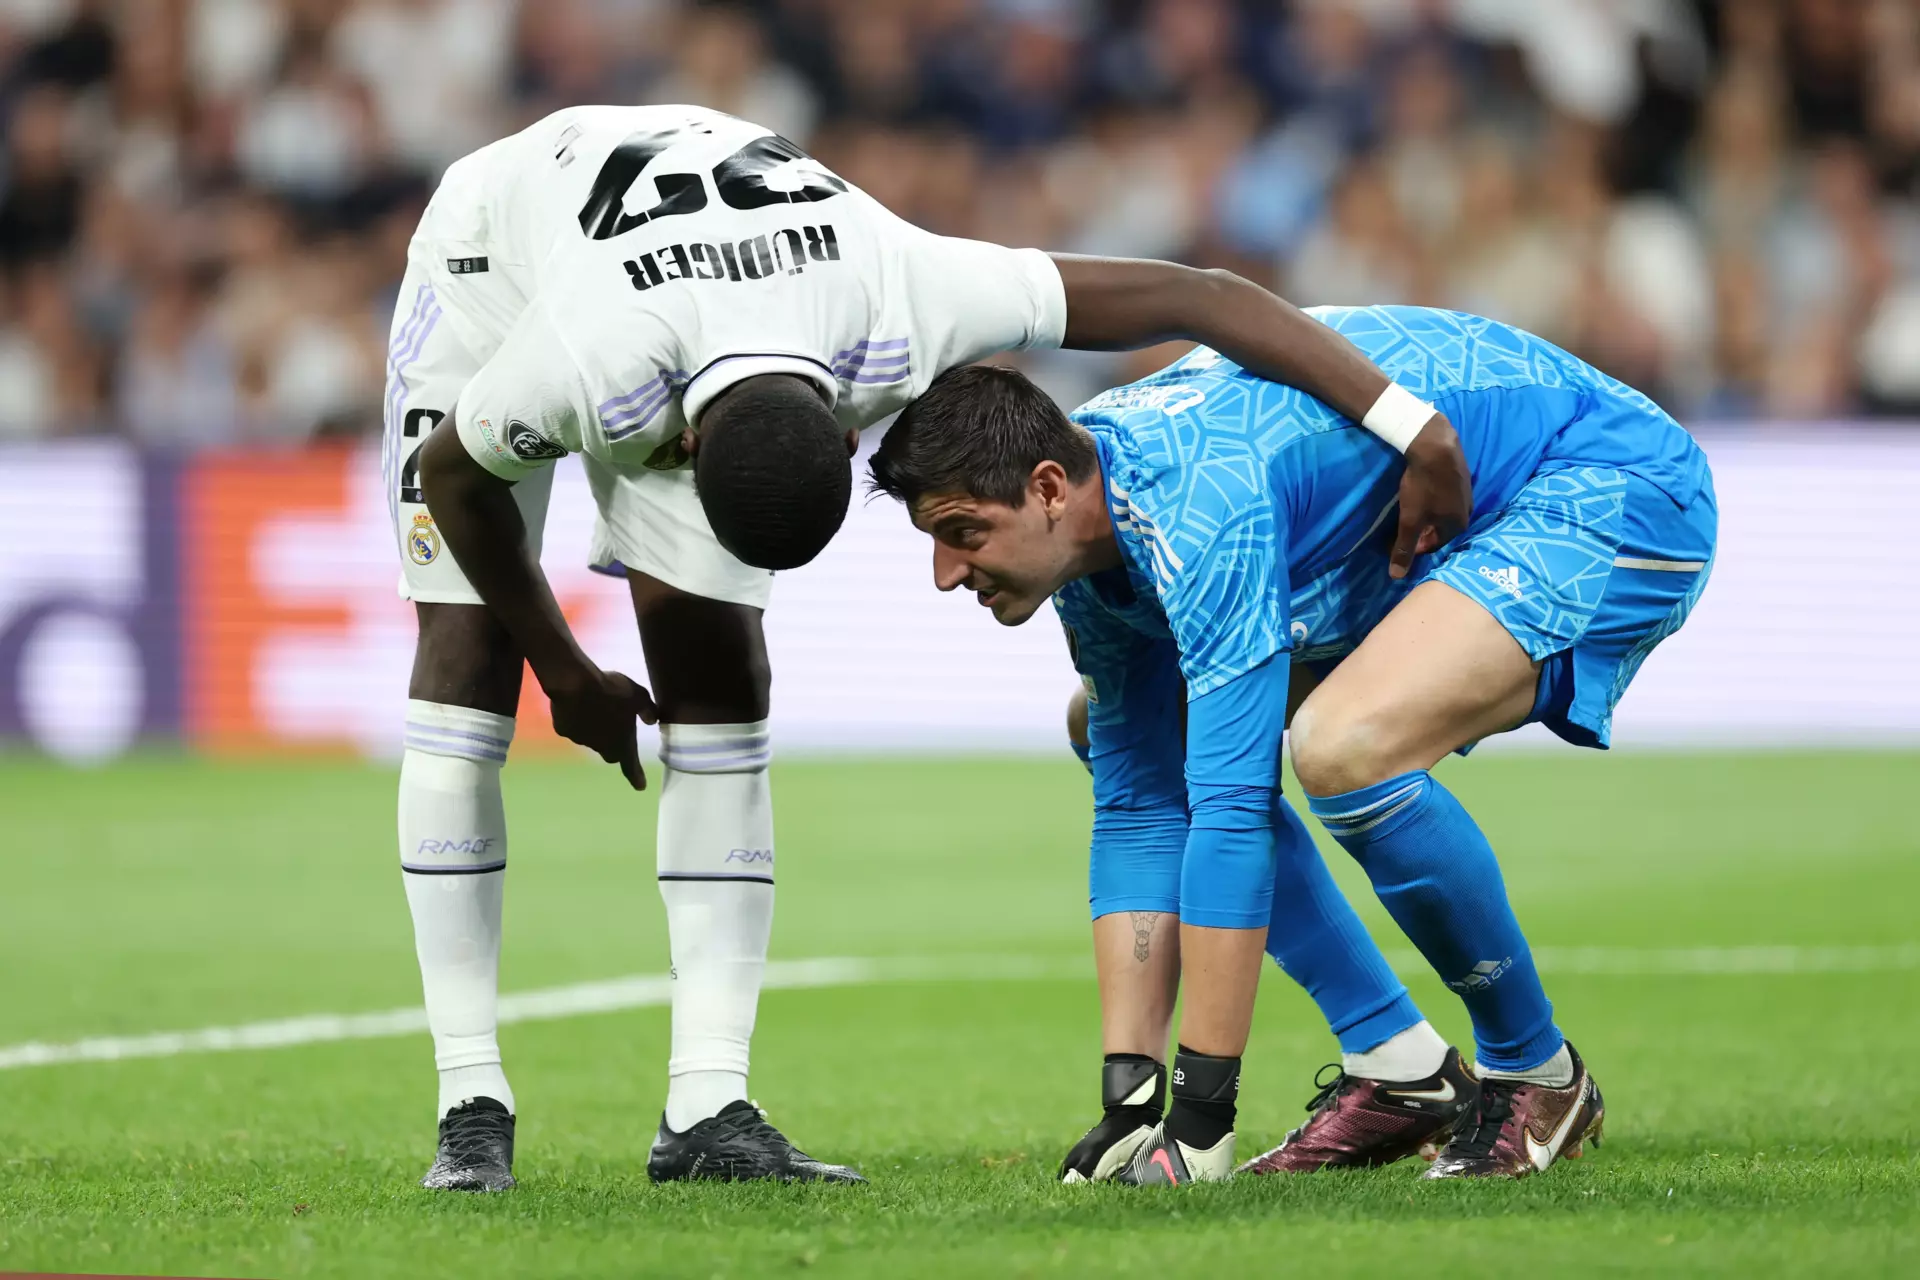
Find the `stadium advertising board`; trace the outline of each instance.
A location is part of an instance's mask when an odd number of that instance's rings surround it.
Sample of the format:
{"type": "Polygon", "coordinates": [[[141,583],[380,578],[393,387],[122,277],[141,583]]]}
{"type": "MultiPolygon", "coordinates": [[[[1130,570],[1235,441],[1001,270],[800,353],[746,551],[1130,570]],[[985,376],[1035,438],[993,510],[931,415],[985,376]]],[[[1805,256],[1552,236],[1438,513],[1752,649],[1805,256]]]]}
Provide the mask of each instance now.
{"type": "Polygon", "coordinates": [[[0,450],[6,465],[0,493],[0,708],[0,741],[26,741],[76,761],[112,757],[143,737],[171,737],[182,729],[181,635],[182,605],[175,537],[178,472],[163,459],[144,459],[114,442],[76,442],[0,450]]]}
{"type": "MultiPolygon", "coordinates": [[[[9,448],[0,478],[0,528],[10,552],[0,564],[0,734],[78,761],[110,757],[144,738],[179,738],[208,751],[310,750],[397,754],[411,652],[412,614],[396,593],[397,570],[376,450],[342,449],[154,458],[107,441],[9,448]]],[[[1903,489],[1920,470],[1920,436],[1884,429],[1759,427],[1706,434],[1722,505],[1722,550],[1697,615],[1649,661],[1618,716],[1618,742],[1777,744],[1920,740],[1920,680],[1910,672],[1911,637],[1920,626],[1920,564],[1902,538],[1903,489]]],[[[825,557],[779,582],[767,623],[775,674],[774,724],[782,749],[1049,750],[1059,743],[1062,705],[1074,682],[1057,629],[1046,622],[1002,630],[968,598],[932,591],[927,546],[892,502],[857,500],[844,531],[825,557]]],[[[583,476],[568,462],[558,479],[543,558],[565,609],[598,660],[643,678],[644,669],[622,584],[585,570],[592,514],[583,476]]],[[[529,680],[519,736],[527,746],[555,745],[537,690],[529,680]]]]}

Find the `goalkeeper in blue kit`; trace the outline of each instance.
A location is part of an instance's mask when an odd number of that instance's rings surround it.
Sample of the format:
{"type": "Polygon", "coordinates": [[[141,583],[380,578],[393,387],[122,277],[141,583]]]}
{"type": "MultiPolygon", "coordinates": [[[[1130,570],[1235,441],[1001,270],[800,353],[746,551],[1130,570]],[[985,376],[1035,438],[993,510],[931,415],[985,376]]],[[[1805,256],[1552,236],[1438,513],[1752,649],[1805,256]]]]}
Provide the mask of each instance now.
{"type": "Polygon", "coordinates": [[[1469,528],[1396,580],[1387,570],[1401,457],[1357,423],[1300,391],[1256,377],[1207,348],[1065,415],[1017,371],[979,366],[948,371],[902,414],[872,461],[873,485],[908,504],[915,524],[933,537],[936,586],[969,589],[1007,626],[1024,622],[1053,596],[1087,689],[1096,808],[1089,880],[1102,982],[1108,1116],[1069,1161],[1069,1174],[1156,1183],[1222,1178],[1234,1170],[1234,1105],[1263,951],[1311,993],[1342,1043],[1344,1072],[1316,1097],[1313,1119],[1247,1168],[1262,1172],[1380,1163],[1444,1142],[1427,1177],[1525,1176],[1601,1137],[1600,1089],[1558,1027],[1485,834],[1429,769],[1486,737],[1537,721],[1577,746],[1606,747],[1614,708],[1649,651],[1686,621],[1710,574],[1718,515],[1706,458],[1691,437],[1646,397],[1533,335],[1483,318],[1418,307],[1315,310],[1391,376],[1404,415],[1446,414],[1463,440],[1476,500],[1469,528]],[[1282,730],[1290,723],[1294,767],[1312,811],[1367,874],[1384,907],[1469,1011],[1476,1043],[1471,1073],[1424,1021],[1337,890],[1280,787],[1282,730]],[[1158,1110],[1174,973],[1185,1000],[1168,1107],[1158,1110]]]}

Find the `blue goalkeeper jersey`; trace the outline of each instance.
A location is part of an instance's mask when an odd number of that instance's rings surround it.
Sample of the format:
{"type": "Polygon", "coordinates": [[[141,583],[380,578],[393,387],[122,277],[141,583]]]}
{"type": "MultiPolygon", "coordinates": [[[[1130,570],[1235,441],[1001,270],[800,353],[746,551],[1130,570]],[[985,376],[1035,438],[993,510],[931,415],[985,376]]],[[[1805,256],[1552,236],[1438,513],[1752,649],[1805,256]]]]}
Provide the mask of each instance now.
{"type": "MultiPolygon", "coordinates": [[[[1289,596],[1376,539],[1389,540],[1397,526],[1396,500],[1403,463],[1398,453],[1358,424],[1302,391],[1256,377],[1204,347],[1151,376],[1095,397],[1070,416],[1093,433],[1130,581],[1117,591],[1097,577],[1068,584],[1056,604],[1078,635],[1116,622],[1175,641],[1190,698],[1198,698],[1291,647],[1289,596]]],[[[1458,431],[1471,469],[1477,516],[1503,508],[1538,471],[1553,465],[1604,465],[1641,475],[1684,506],[1691,502],[1706,475],[1705,458],[1693,440],[1645,396],[1536,336],[1478,316],[1418,307],[1315,308],[1308,313],[1344,334],[1397,382],[1445,412],[1458,431]]]]}
{"type": "MultiPolygon", "coordinates": [[[[1300,390],[1258,378],[1211,350],[1199,349],[1161,372],[1093,398],[1070,416],[1093,435],[1124,566],[1066,584],[1054,600],[1088,689],[1096,805],[1095,840],[1131,810],[1187,809],[1188,856],[1247,857],[1272,838],[1269,804],[1277,790],[1290,649],[1317,647],[1301,630],[1350,621],[1355,643],[1394,595],[1379,548],[1394,536],[1402,457],[1358,424],[1300,390]]],[[[1401,385],[1435,405],[1457,428],[1472,472],[1476,519],[1504,510],[1531,479],[1557,468],[1605,467],[1637,475],[1686,507],[1708,482],[1705,458],[1691,437],[1645,396],[1536,336],[1480,317],[1415,307],[1317,308],[1312,315],[1345,335],[1401,385]]]]}

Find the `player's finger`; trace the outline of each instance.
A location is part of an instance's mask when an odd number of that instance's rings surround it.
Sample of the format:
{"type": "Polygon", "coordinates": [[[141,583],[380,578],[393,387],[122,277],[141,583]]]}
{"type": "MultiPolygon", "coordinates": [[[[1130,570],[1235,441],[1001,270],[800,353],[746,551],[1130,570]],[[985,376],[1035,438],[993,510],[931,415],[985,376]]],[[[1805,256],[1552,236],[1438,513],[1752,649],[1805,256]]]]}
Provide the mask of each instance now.
{"type": "Polygon", "coordinates": [[[1423,513],[1415,510],[1407,501],[1407,496],[1403,491],[1397,532],[1390,554],[1389,576],[1397,580],[1407,576],[1419,547],[1422,533],[1428,523],[1423,513]]]}
{"type": "Polygon", "coordinates": [[[644,770],[640,762],[635,729],[629,724],[619,756],[619,764],[623,775],[634,791],[644,791],[647,785],[644,770]]]}
{"type": "Polygon", "coordinates": [[[656,724],[660,718],[656,704],[647,688],[635,684],[630,702],[634,714],[641,721],[649,725],[656,724]]]}
{"type": "Polygon", "coordinates": [[[607,687],[614,698],[631,714],[647,724],[658,723],[657,707],[648,690],[620,672],[608,672],[606,676],[607,687]]]}

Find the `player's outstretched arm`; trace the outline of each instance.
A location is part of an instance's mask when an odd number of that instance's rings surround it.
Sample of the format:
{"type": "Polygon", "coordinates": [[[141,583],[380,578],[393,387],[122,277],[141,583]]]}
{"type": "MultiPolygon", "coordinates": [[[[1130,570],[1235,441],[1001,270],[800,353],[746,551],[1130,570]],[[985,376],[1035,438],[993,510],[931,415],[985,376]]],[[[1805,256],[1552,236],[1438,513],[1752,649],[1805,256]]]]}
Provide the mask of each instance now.
{"type": "Polygon", "coordinates": [[[636,791],[646,787],[636,741],[635,716],[652,724],[657,715],[650,694],[621,673],[601,671],[578,645],[536,560],[527,551],[526,530],[510,483],[492,474],[473,459],[458,436],[452,415],[432,431],[421,451],[420,480],[430,510],[456,562],[524,654],[550,701],[555,731],[618,765],[636,791]]]}
{"type": "Polygon", "coordinates": [[[1066,294],[1067,318],[1063,346],[1075,350],[1126,350],[1176,338],[1203,342],[1257,375],[1302,389],[1374,431],[1405,454],[1407,464],[1400,491],[1400,525],[1392,555],[1392,575],[1404,577],[1415,555],[1435,549],[1465,528],[1473,510],[1470,472],[1456,432],[1446,417],[1397,388],[1371,360],[1341,334],[1318,322],[1278,296],[1228,271],[1196,269],[1166,262],[1054,254],[1066,294]]]}

